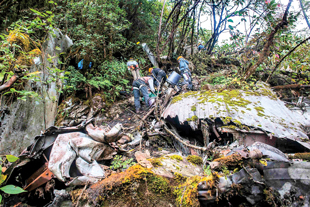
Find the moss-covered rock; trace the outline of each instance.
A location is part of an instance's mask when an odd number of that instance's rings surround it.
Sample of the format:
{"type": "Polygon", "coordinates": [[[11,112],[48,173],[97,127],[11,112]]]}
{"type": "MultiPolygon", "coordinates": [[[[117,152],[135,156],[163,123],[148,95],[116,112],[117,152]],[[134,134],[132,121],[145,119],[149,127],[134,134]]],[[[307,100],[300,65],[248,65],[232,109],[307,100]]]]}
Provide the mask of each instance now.
{"type": "Polygon", "coordinates": [[[203,162],[202,158],[198,156],[194,155],[190,155],[186,158],[187,160],[187,161],[193,164],[197,165],[201,165],[203,162]]]}
{"type": "MultiPolygon", "coordinates": [[[[161,176],[157,175],[149,169],[141,167],[140,165],[134,165],[123,172],[115,174],[113,174],[109,177],[91,186],[81,200],[82,202],[87,203],[93,203],[90,205],[113,206],[150,206],[169,206],[169,203],[172,204],[175,202],[175,198],[172,193],[172,190],[170,185],[170,181],[165,178],[161,176]]],[[[73,198],[73,202],[76,202],[80,194],[71,194],[73,198]]]]}
{"type": "Polygon", "coordinates": [[[212,195],[216,195],[216,181],[217,183],[219,177],[216,173],[212,175],[207,177],[195,176],[192,177],[187,179],[184,183],[182,183],[174,188],[174,194],[177,198],[176,199],[177,206],[190,207],[199,207],[200,205],[197,198],[198,194],[198,184],[202,182],[205,182],[208,189],[208,192],[210,196],[212,195]]]}

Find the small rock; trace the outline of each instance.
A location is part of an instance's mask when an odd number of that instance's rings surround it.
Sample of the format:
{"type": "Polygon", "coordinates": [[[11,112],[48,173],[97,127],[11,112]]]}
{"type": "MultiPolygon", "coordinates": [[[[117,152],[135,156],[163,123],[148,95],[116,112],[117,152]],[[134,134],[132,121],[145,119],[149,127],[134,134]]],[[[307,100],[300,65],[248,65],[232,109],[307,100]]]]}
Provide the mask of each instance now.
{"type": "Polygon", "coordinates": [[[211,168],[212,169],[216,168],[220,166],[220,163],[218,162],[210,162],[209,164],[211,168]]]}
{"type": "Polygon", "coordinates": [[[131,141],[131,138],[129,136],[125,135],[123,135],[120,140],[117,141],[117,143],[122,145],[131,141]]]}
{"type": "Polygon", "coordinates": [[[202,176],[204,172],[201,166],[190,164],[186,159],[186,157],[182,157],[182,160],[178,160],[170,157],[171,156],[176,156],[176,154],[171,154],[170,156],[168,155],[162,159],[160,161],[162,165],[163,166],[156,167],[152,169],[153,172],[158,175],[169,178],[174,178],[174,173],[179,173],[183,176],[190,177],[197,175],[202,176]]]}
{"type": "Polygon", "coordinates": [[[192,155],[194,155],[199,156],[195,149],[190,148],[191,154],[192,155]]]}
{"type": "Polygon", "coordinates": [[[151,168],[154,166],[146,159],[150,158],[150,153],[147,149],[145,153],[143,153],[139,151],[138,150],[135,154],[136,159],[141,166],[142,164],[142,166],[147,168],[151,168]]]}
{"type": "Polygon", "coordinates": [[[225,158],[227,155],[231,150],[229,149],[224,149],[226,150],[221,150],[220,153],[224,155],[225,158]]]}

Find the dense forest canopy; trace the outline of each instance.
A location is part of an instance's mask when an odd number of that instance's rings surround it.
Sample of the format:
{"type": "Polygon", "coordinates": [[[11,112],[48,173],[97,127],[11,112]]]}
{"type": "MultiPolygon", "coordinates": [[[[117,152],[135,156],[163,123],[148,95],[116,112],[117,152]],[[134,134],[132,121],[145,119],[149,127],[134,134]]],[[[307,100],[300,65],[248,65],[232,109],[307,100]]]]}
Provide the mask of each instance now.
{"type": "Polygon", "coordinates": [[[55,80],[60,78],[67,84],[59,90],[67,96],[79,91],[98,92],[106,93],[107,99],[112,102],[117,99],[120,91],[129,90],[131,79],[125,65],[130,56],[138,60],[142,71],[146,72],[148,68],[152,66],[143,52],[141,44],[146,43],[156,56],[157,61],[161,62],[160,56],[168,56],[169,60],[175,61],[179,55],[195,57],[195,49],[200,42],[206,48],[203,52],[205,57],[229,57],[237,59],[241,64],[231,80],[248,81],[251,76],[254,82],[258,79],[254,74],[260,71],[265,71],[269,75],[281,67],[293,69],[294,73],[289,84],[308,84],[308,79],[299,73],[308,71],[309,59],[307,35],[310,27],[308,19],[309,1],[301,0],[297,1],[253,0],[158,0],[103,0],[27,1],[9,0],[0,2],[1,22],[0,28],[1,34],[1,57],[0,61],[2,86],[0,90],[7,95],[13,93],[18,97],[24,99],[29,96],[41,98],[35,91],[24,91],[25,82],[30,80],[40,82],[39,73],[30,73],[29,69],[33,58],[41,54],[42,45],[50,33],[57,29],[73,40],[73,45],[68,52],[62,56],[63,61],[60,68],[54,69],[50,71],[55,74],[55,80]],[[219,39],[224,33],[230,33],[229,41],[223,44],[219,44],[219,39]],[[302,33],[295,28],[302,22],[309,26],[302,33]],[[83,59],[83,70],[76,70],[78,62],[83,59]],[[92,61],[93,67],[87,68],[92,61]],[[294,5],[292,10],[292,1],[294,5]]]}

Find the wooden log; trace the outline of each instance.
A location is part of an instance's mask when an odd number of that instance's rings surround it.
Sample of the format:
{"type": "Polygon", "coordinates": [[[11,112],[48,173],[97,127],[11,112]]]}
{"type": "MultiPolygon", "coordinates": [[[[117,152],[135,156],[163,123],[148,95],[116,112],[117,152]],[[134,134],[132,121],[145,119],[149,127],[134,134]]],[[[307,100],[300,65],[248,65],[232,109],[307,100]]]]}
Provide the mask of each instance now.
{"type": "Polygon", "coordinates": [[[304,88],[310,88],[310,85],[293,84],[289,84],[291,85],[284,85],[272,87],[272,89],[278,90],[279,89],[289,89],[304,88]]]}

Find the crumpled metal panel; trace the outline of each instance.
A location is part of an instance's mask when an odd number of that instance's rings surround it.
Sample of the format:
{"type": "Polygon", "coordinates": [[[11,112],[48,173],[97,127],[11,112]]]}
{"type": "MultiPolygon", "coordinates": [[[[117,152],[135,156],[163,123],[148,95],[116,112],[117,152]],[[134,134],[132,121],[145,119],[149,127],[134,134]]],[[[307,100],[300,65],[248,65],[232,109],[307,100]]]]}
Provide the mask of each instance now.
{"type": "MultiPolygon", "coordinates": [[[[270,98],[269,96],[259,95],[249,95],[249,93],[239,90],[240,95],[231,99],[232,103],[236,102],[236,105],[232,106],[224,102],[224,97],[221,93],[213,92],[211,101],[209,101],[208,93],[203,93],[206,91],[189,92],[186,94],[182,94],[177,97],[175,102],[170,104],[165,110],[162,115],[163,118],[173,118],[178,117],[180,124],[185,124],[183,123],[195,116],[199,119],[214,118],[221,117],[219,118],[231,117],[233,122],[237,124],[238,120],[243,125],[254,127],[266,132],[271,136],[281,138],[287,138],[298,141],[302,141],[300,138],[308,139],[307,135],[301,128],[301,126],[309,126],[309,120],[307,120],[300,114],[290,110],[285,106],[284,102],[276,98],[270,98]],[[243,106],[237,102],[243,99],[250,102],[252,102],[243,106]],[[263,115],[259,115],[258,110],[261,106],[264,110],[263,115]],[[196,108],[193,110],[193,105],[196,108]],[[201,101],[204,99],[208,101],[201,101]]],[[[194,130],[198,129],[198,122],[193,121],[189,121],[189,124],[192,128],[194,130]]],[[[261,90],[267,91],[271,94],[275,94],[271,90],[264,88],[256,91],[260,94],[261,90]]]]}
{"type": "Polygon", "coordinates": [[[49,170],[61,181],[65,182],[70,179],[70,169],[73,162],[75,161],[76,167],[83,176],[74,177],[76,178],[66,184],[70,185],[75,185],[84,184],[88,182],[95,182],[105,177],[105,172],[96,161],[112,159],[116,152],[108,143],[116,141],[119,139],[122,133],[122,125],[118,124],[108,131],[101,129],[90,124],[89,123],[86,127],[87,134],[82,132],[73,132],[58,135],[54,143],[50,154],[50,158],[48,166],[49,170]]]}
{"type": "Polygon", "coordinates": [[[267,166],[265,166],[263,170],[265,179],[268,186],[270,186],[279,191],[282,198],[286,192],[290,192],[291,188],[294,186],[296,190],[301,192],[302,195],[309,195],[310,183],[310,162],[293,162],[292,164],[284,162],[268,162],[267,166]]]}
{"type": "MultiPolygon", "coordinates": [[[[95,154],[101,154],[108,146],[102,143],[97,142],[93,140],[87,135],[83,133],[79,132],[73,132],[75,133],[62,134],[58,136],[55,142],[51,152],[48,168],[53,172],[58,179],[64,182],[70,177],[69,172],[71,166],[73,161],[78,157],[76,156],[81,156],[85,160],[91,164],[96,158],[95,154]],[[97,150],[99,149],[95,146],[101,146],[102,150],[97,150]]],[[[102,171],[102,177],[104,177],[104,171],[102,171]]]]}

